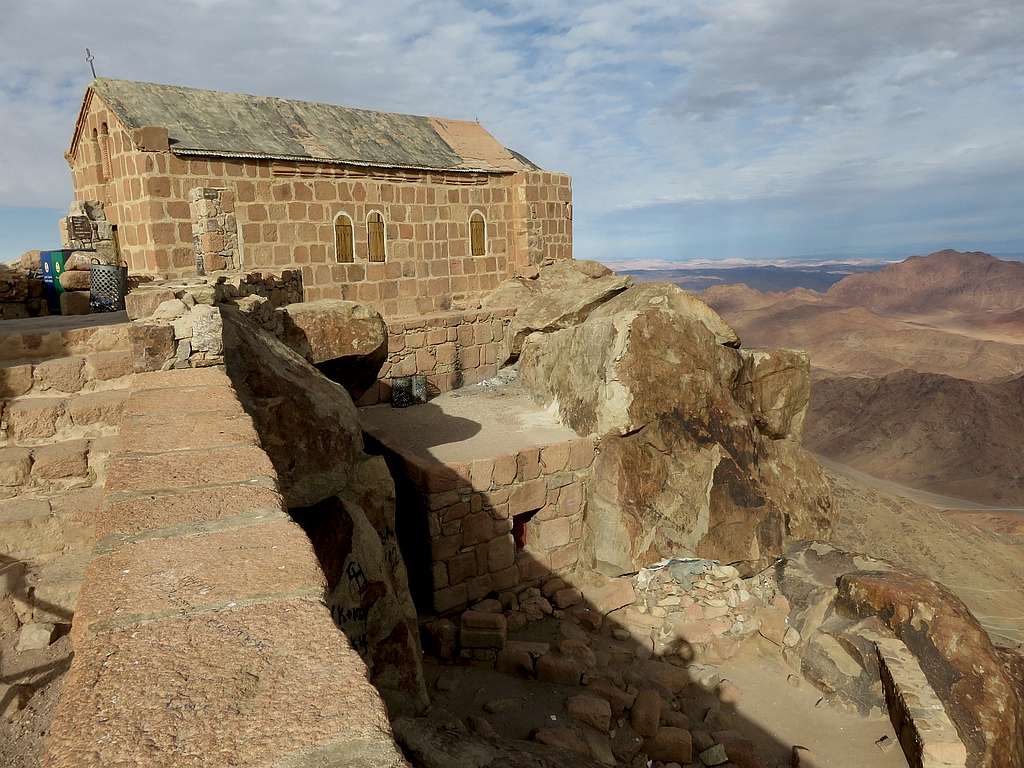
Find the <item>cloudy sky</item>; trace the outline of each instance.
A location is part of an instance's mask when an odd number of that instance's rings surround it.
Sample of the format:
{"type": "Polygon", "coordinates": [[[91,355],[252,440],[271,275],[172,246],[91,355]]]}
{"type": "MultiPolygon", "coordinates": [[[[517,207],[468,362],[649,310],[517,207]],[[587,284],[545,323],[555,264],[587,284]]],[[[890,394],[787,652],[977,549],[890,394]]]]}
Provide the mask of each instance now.
{"type": "Polygon", "coordinates": [[[280,0],[248,3],[237,0],[116,1],[5,0],[0,18],[0,260],[56,242],[55,218],[71,198],[69,175],[63,155],[89,74],[82,49],[92,48],[100,75],[479,120],[505,143],[542,165],[574,175],[576,256],[605,259],[784,258],[808,254],[898,255],[950,246],[1004,252],[1024,252],[1024,8],[1020,0],[710,0],[582,2],[527,0],[473,4],[456,0],[280,0]]]}

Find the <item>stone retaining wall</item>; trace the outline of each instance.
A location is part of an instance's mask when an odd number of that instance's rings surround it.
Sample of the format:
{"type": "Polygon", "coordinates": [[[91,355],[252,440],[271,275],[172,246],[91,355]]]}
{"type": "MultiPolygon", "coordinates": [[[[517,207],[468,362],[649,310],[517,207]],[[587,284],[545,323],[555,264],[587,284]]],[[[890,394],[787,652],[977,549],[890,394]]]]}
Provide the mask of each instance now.
{"type": "Polygon", "coordinates": [[[516,309],[496,309],[441,313],[388,321],[388,356],[378,375],[379,381],[359,399],[358,406],[390,401],[392,379],[417,374],[425,375],[431,395],[478,383],[497,375],[498,363],[502,358],[508,324],[516,309]]]}
{"type": "Polygon", "coordinates": [[[467,463],[446,464],[416,455],[403,455],[400,446],[385,445],[371,438],[388,457],[390,465],[415,488],[416,498],[399,515],[426,517],[429,541],[411,544],[430,547],[432,605],[419,608],[444,613],[459,609],[489,594],[532,583],[573,569],[580,561],[586,493],[594,457],[594,442],[588,437],[467,463]]]}
{"type": "Polygon", "coordinates": [[[120,449],[109,460],[104,502],[98,515],[96,555],[86,571],[72,633],[76,654],[56,708],[44,765],[49,768],[119,765],[180,766],[264,765],[320,766],[344,759],[349,766],[403,766],[378,692],[369,684],[365,665],[323,606],[324,577],[305,532],[287,516],[272,463],[262,449],[256,432],[222,368],[162,371],[136,375],[124,410],[120,449]]]}

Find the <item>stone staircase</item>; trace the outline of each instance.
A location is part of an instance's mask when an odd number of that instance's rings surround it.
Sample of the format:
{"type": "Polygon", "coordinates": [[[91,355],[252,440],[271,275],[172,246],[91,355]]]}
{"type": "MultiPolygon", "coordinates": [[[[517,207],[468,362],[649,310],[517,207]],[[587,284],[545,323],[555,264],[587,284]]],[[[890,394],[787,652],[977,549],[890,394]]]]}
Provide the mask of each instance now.
{"type": "Polygon", "coordinates": [[[93,319],[51,318],[8,322],[0,326],[0,560],[5,584],[22,627],[35,624],[68,625],[71,621],[78,589],[95,540],[94,522],[99,510],[107,460],[117,445],[120,419],[132,373],[132,357],[127,324],[118,317],[93,319]]]}

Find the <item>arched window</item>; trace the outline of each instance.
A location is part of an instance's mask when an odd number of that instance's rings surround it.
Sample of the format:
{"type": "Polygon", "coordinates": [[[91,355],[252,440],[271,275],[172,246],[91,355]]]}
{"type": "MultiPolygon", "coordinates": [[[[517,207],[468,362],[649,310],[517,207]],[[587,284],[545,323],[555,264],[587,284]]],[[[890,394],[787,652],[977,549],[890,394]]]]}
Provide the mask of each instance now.
{"type": "Polygon", "coordinates": [[[480,256],[486,254],[486,223],[483,214],[479,211],[474,211],[470,217],[471,256],[480,256]]]}
{"type": "Polygon", "coordinates": [[[334,231],[336,254],[336,260],[340,263],[350,263],[354,261],[354,230],[351,218],[346,213],[340,213],[335,217],[334,224],[334,231]]]}
{"type": "Polygon", "coordinates": [[[111,179],[112,175],[109,139],[108,126],[106,122],[100,125],[99,140],[99,144],[102,174],[103,181],[111,179]]]}
{"type": "Polygon", "coordinates": [[[371,212],[367,217],[368,257],[368,262],[384,262],[386,259],[385,242],[385,226],[382,214],[378,212],[371,212]]]}

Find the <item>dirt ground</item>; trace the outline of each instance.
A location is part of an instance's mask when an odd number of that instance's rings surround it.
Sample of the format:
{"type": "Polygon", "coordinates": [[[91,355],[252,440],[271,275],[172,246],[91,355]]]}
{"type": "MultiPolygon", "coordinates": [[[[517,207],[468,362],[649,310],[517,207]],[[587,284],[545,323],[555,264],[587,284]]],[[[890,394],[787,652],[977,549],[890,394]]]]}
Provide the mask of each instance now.
{"type": "MultiPolygon", "coordinates": [[[[775,768],[792,765],[793,746],[804,747],[802,765],[836,768],[905,768],[907,763],[887,715],[879,712],[868,718],[825,705],[816,689],[798,676],[783,660],[778,647],[756,636],[735,656],[719,666],[695,662],[686,667],[692,682],[672,698],[672,707],[688,724],[696,745],[700,732],[735,731],[755,745],[759,765],[775,768]],[[731,685],[729,698],[721,691],[723,682],[731,685]],[[875,743],[884,737],[885,751],[875,743]]],[[[427,657],[425,669],[433,705],[479,727],[480,718],[503,740],[528,740],[537,729],[570,726],[583,733],[588,729],[569,719],[566,706],[567,698],[588,691],[586,686],[560,685],[498,672],[488,665],[449,664],[427,657]]],[[[597,663],[592,676],[625,681],[634,688],[657,687],[656,665],[671,662],[636,654],[631,643],[617,641],[607,635],[586,633],[597,663]]],[[[509,635],[509,639],[557,643],[562,636],[574,636],[583,630],[567,621],[547,618],[509,635]]],[[[627,726],[629,716],[611,723],[613,731],[627,726]]],[[[701,765],[694,746],[694,765],[701,765]]]]}

